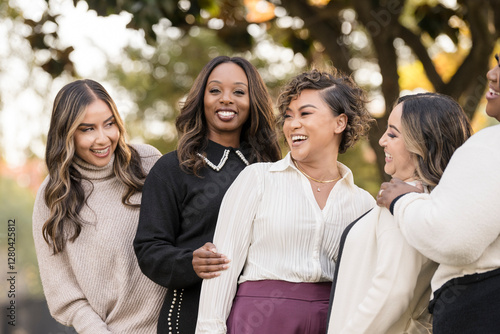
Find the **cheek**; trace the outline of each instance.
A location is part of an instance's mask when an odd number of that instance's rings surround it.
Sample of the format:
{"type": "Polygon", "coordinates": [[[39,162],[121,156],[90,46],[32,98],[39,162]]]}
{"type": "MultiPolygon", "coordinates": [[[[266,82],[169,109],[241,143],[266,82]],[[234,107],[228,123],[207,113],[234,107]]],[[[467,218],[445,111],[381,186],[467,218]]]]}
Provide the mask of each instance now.
{"type": "Polygon", "coordinates": [[[110,136],[110,139],[116,147],[118,141],[119,141],[120,136],[120,132],[117,128],[115,131],[114,130],[110,136]]]}
{"type": "Polygon", "coordinates": [[[75,150],[77,151],[82,150],[89,146],[88,141],[84,135],[75,135],[74,138],[74,142],[75,150]]]}

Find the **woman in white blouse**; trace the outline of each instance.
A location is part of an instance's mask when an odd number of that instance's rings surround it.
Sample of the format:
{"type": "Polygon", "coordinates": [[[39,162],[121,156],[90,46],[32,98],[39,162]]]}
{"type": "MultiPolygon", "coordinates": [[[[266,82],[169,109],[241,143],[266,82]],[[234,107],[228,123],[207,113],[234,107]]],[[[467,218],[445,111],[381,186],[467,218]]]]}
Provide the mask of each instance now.
{"type": "Polygon", "coordinates": [[[329,296],[341,233],[348,224],[374,206],[374,199],[367,192],[355,186],[351,171],[337,160],[338,154],[343,153],[368,131],[372,119],[365,107],[364,93],[349,77],[313,70],[299,75],[284,87],[278,102],[284,134],[291,151],[285,158],[275,163],[257,163],[245,168],[226,193],[219,214],[214,240],[219,252],[231,260],[230,266],[217,277],[203,282],[196,333],[326,333],[326,328],[329,296]]]}

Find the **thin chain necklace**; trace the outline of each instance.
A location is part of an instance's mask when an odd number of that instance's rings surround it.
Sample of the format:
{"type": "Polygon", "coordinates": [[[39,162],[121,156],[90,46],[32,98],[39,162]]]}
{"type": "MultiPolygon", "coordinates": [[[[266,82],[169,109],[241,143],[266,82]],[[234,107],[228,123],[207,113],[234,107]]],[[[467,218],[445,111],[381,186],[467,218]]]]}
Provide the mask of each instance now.
{"type": "MultiPolygon", "coordinates": [[[[327,183],[331,183],[340,180],[342,176],[339,171],[339,175],[337,178],[329,180],[319,180],[312,177],[307,174],[299,167],[297,162],[293,159],[292,160],[297,169],[305,176],[309,179],[318,183],[323,183],[323,184],[327,183]]],[[[320,192],[320,188],[318,185],[317,190],[319,192],[320,192]]]]}

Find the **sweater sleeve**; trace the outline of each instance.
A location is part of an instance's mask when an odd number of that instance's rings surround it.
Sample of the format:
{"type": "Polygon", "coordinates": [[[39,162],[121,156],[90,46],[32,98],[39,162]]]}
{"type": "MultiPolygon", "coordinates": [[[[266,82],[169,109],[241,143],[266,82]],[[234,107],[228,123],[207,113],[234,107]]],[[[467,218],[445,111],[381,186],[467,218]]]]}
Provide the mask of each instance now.
{"type": "Polygon", "coordinates": [[[106,324],[103,320],[92,308],[80,288],[65,252],[53,255],[51,249],[44,239],[42,233],[42,228],[50,213],[43,197],[45,187],[42,185],[37,195],[34,208],[33,217],[33,233],[41,279],[45,296],[51,315],[59,322],[66,326],[73,326],[77,332],[83,334],[99,334],[112,333],[108,329],[106,324]]]}
{"type": "Polygon", "coordinates": [[[346,321],[346,326],[339,332],[343,334],[354,333],[386,333],[391,327],[406,311],[412,299],[420,271],[427,259],[405,241],[388,210],[382,208],[377,227],[377,257],[375,273],[365,297],[357,307],[352,317],[346,321]]]}
{"type": "Polygon", "coordinates": [[[253,222],[261,197],[261,188],[259,180],[259,175],[256,171],[255,165],[245,168],[230,187],[224,197],[217,222],[214,238],[214,243],[220,253],[224,254],[231,260],[230,267],[219,276],[212,279],[203,281],[200,299],[199,312],[196,333],[227,333],[226,322],[229,315],[236,292],[238,278],[246,261],[251,237],[253,222]]]}
{"type": "Polygon", "coordinates": [[[490,244],[497,239],[500,232],[500,225],[497,220],[500,215],[500,206],[498,202],[500,195],[500,174],[498,170],[500,163],[500,154],[498,150],[500,139],[491,135],[499,131],[497,126],[493,129],[485,129],[472,136],[464,145],[455,152],[446,169],[438,185],[431,194],[406,194],[395,203],[394,214],[404,236],[410,244],[427,257],[438,263],[455,266],[465,265],[476,261],[490,244]]]}
{"type": "Polygon", "coordinates": [[[154,282],[165,287],[174,289],[188,287],[202,281],[197,275],[192,267],[193,249],[178,247],[176,240],[181,228],[181,221],[180,204],[176,192],[161,174],[164,169],[155,166],[147,176],[143,189],[138,229],[134,241],[134,249],[142,272],[154,282]]]}

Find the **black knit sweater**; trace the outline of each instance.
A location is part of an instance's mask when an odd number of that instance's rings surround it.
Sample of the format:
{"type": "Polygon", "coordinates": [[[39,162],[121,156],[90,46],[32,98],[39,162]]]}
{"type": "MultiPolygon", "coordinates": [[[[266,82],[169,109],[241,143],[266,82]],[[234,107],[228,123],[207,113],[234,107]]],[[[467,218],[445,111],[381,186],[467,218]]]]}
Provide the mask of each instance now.
{"type": "Polygon", "coordinates": [[[184,172],[180,167],[176,151],[170,152],[158,160],[147,177],[143,190],[139,223],[134,245],[140,268],[152,281],[168,288],[158,324],[158,333],[176,333],[189,334],[195,332],[200,290],[202,281],[195,273],[192,266],[193,251],[212,240],[222,199],[228,188],[246,165],[233,149],[210,141],[206,150],[207,158],[215,165],[219,164],[226,149],[230,150],[226,163],[218,172],[208,166],[199,171],[200,177],[184,172]]]}

